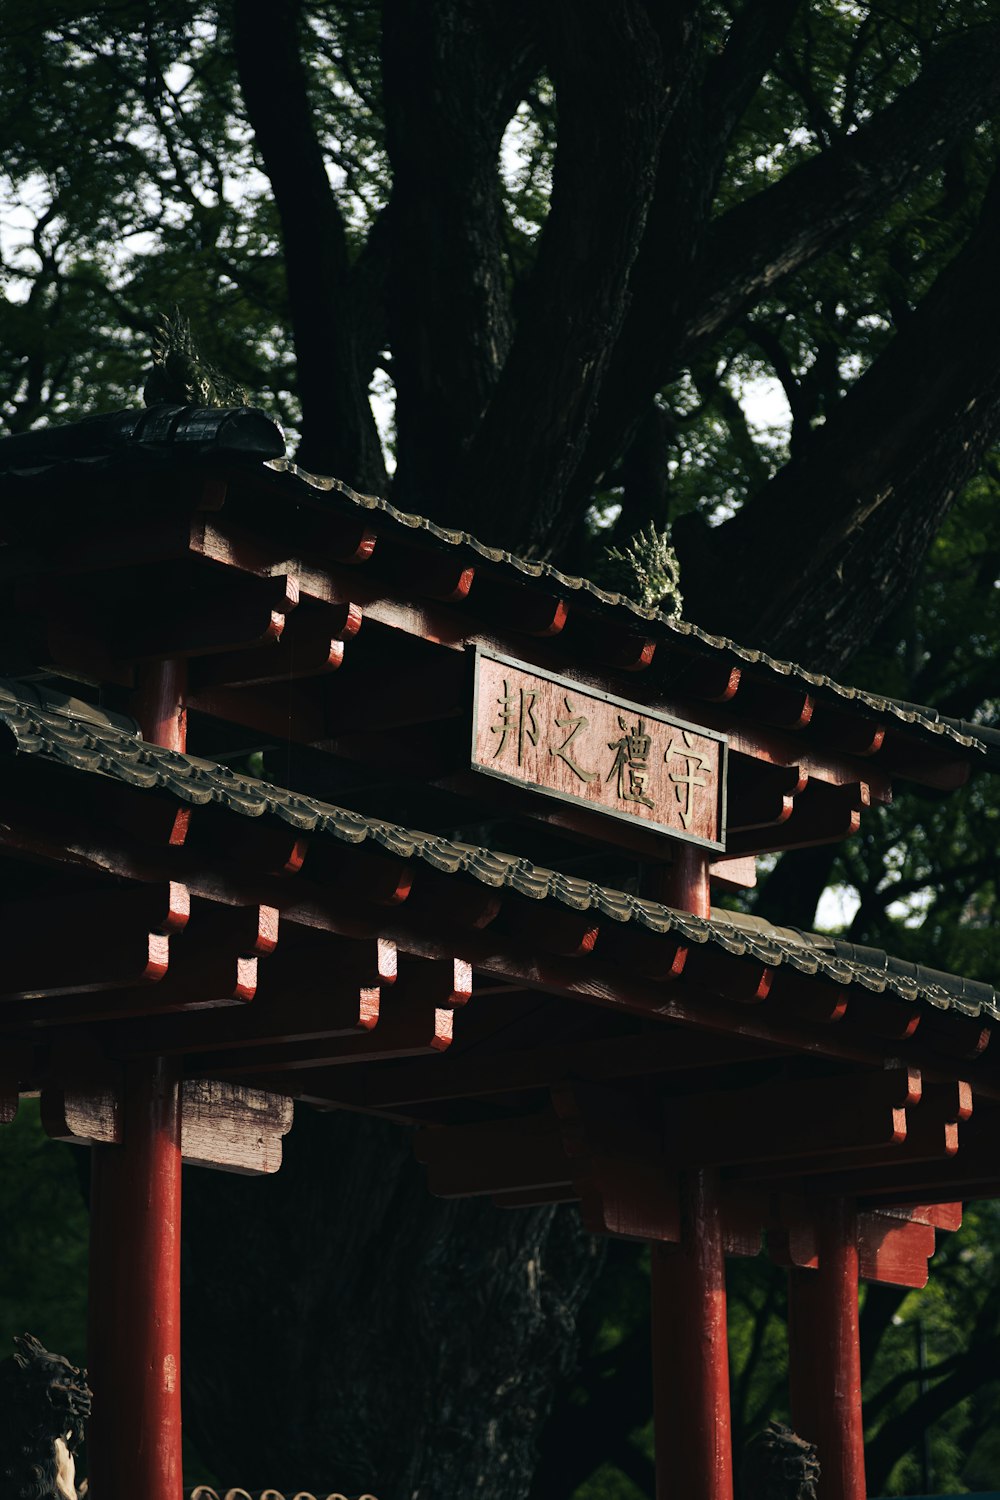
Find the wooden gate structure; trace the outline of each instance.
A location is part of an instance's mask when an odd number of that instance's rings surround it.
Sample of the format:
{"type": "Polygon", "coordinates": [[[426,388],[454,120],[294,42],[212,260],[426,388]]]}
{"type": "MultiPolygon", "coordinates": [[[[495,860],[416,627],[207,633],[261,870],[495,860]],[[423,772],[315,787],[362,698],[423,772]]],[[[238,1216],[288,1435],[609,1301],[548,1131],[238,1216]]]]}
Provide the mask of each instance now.
{"type": "Polygon", "coordinates": [[[797,1431],[819,1445],[824,1500],[865,1496],[858,1344],[858,1279],[922,1286],[938,1232],[958,1227],[963,1197],[1000,1195],[1000,1060],[989,1046],[1000,1012],[993,987],[711,906],[711,893],[753,885],[755,855],[849,838],[900,777],[944,792],[997,761],[998,735],[845,687],[409,515],[288,464],[279,430],[261,413],[158,406],[3,441],[4,511],[0,817],[0,1118],[12,1119],[20,1093],[38,1092],[48,1132],[93,1148],[90,1362],[95,1399],[89,1451],[94,1500],[180,1500],[179,1231],[181,1160],[253,1174],[277,1170],[294,1102],[374,1112],[411,1125],[433,1194],[490,1196],[502,1208],[573,1201],[590,1229],[652,1244],[655,1420],[661,1500],[732,1497],[724,1258],[767,1251],[790,1274],[790,1398],[797,1431]]]}

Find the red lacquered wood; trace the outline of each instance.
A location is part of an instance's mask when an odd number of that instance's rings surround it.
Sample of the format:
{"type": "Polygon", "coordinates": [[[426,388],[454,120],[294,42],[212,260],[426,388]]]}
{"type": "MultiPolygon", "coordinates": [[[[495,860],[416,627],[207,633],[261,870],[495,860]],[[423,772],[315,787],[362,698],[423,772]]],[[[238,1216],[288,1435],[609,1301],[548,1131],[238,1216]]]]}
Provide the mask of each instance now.
{"type": "Polygon", "coordinates": [[[695,845],[678,843],[673,848],[671,864],[656,872],[654,888],[645,894],[670,906],[706,918],[710,916],[709,853],[695,845]]]}
{"type": "Polygon", "coordinates": [[[186,747],[186,717],[185,698],[187,682],[186,662],[180,660],[168,660],[139,665],[137,669],[137,686],[132,701],[132,711],[138,719],[144,740],[183,753],[186,747]]]}
{"type": "Polygon", "coordinates": [[[857,1217],[852,1201],[835,1198],[818,1209],[817,1234],[819,1265],[816,1271],[793,1269],[789,1274],[789,1377],[793,1426],[800,1436],[816,1444],[821,1468],[819,1500],[866,1500],[865,1483],[858,1314],[859,1263],[857,1217]]]}
{"type": "MultiPolygon", "coordinates": [[[[103,1500],[181,1500],[183,1483],[180,1382],[181,1083],[176,1062],[164,1058],[136,1059],[125,1065],[123,1145],[93,1147],[92,1172],[88,1361],[95,1402],[87,1437],[92,1491],[103,1500]]],[[[145,739],[181,753],[186,749],[185,663],[170,660],[140,666],[132,706],[145,739]]]]}
{"type": "Polygon", "coordinates": [[[652,1295],[655,1446],[657,1455],[656,1500],[732,1500],[733,1486],[723,1229],[717,1175],[708,1167],[680,1174],[681,1242],[678,1247],[652,1246],[652,1295]]]}
{"type": "Polygon", "coordinates": [[[180,1254],[181,1126],[179,1077],[172,1065],[161,1059],[128,1064],[125,1080],[125,1144],[98,1147],[93,1150],[89,1376],[94,1393],[94,1410],[87,1434],[92,1490],[104,1500],[180,1500],[182,1493],[180,1380],[180,1254]]]}

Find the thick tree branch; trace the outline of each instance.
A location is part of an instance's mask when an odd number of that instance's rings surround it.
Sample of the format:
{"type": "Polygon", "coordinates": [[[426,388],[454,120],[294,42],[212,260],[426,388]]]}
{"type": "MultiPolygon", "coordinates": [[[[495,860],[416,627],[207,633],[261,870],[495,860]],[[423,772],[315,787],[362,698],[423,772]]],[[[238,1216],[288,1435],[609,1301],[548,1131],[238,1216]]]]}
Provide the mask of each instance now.
{"type": "Polygon", "coordinates": [[[731,25],[723,50],[707,69],[704,92],[704,113],[706,130],[714,140],[727,144],[758,88],[764,73],[787,37],[791,25],[802,5],[802,0],[747,0],[731,25]]]}
{"type": "Polygon", "coordinates": [[[967,1396],[980,1389],[995,1378],[1000,1350],[1000,1339],[995,1337],[985,1339],[971,1347],[948,1378],[935,1385],[902,1412],[888,1420],[866,1446],[866,1469],[869,1486],[875,1491],[882,1491],[894,1466],[905,1453],[911,1450],[920,1434],[967,1396]]]}
{"type": "Polygon", "coordinates": [[[847,937],[850,941],[865,942],[877,934],[876,923],[883,920],[888,906],[929,889],[953,894],[959,881],[978,886],[993,875],[997,865],[997,856],[989,856],[939,870],[936,876],[929,874],[922,878],[899,879],[880,889],[866,891],[848,930],[847,937]]]}
{"type": "MultiPolygon", "coordinates": [[[[629,442],[652,396],[716,336],[733,326],[759,298],[811,262],[950,155],[957,140],[988,113],[1000,96],[1000,24],[976,27],[944,46],[919,78],[869,122],[709,224],[708,218],[738,105],[747,103],[790,23],[796,7],[785,1],[761,25],[750,51],[742,91],[732,96],[714,138],[700,114],[704,100],[687,98],[664,141],[660,179],[643,246],[631,279],[632,307],[617,346],[587,451],[575,478],[568,507],[579,506],[629,442]]],[[[724,78],[727,48],[715,68],[724,78]]]]}
{"type": "MultiPolygon", "coordinates": [[[[557,95],[559,126],[551,206],[514,342],[495,393],[460,474],[458,493],[476,498],[468,523],[491,541],[543,542],[559,516],[566,488],[581,456],[610,354],[626,313],[628,278],[640,240],[652,194],[660,141],[683,56],[664,52],[660,31],[640,0],[557,0],[546,9],[546,52],[557,95]]],[[[684,5],[673,9],[683,22],[684,5]]]]}
{"type": "Polygon", "coordinates": [[[389,338],[388,291],[391,272],[392,247],[391,208],[386,206],[376,217],[350,270],[349,297],[355,331],[355,344],[360,371],[372,371],[389,338]]]}
{"type": "Polygon", "coordinates": [[[760,887],[754,905],[754,913],[772,921],[806,930],[814,928],[818,904],[829,882],[837,852],[835,845],[824,845],[810,848],[789,851],[781,856],[776,866],[760,887]]]}
{"type": "MultiPolygon", "coordinates": [[[[578,510],[618,457],[629,449],[654,393],[665,383],[664,362],[672,362],[672,339],[680,326],[699,252],[734,129],[788,31],[802,0],[753,1],[736,18],[722,53],[711,62],[705,55],[697,22],[691,19],[676,46],[675,104],[663,135],[654,193],[642,241],[629,281],[630,306],[612,356],[584,457],[565,499],[564,510],[568,517],[578,510]]],[[[550,550],[561,543],[563,527],[557,517],[545,544],[550,550]]]]}
{"type": "Polygon", "coordinates": [[[792,461],[730,521],[709,537],[691,527],[677,541],[686,560],[685,599],[694,618],[723,631],[746,635],[750,619],[755,640],[778,655],[793,656],[823,670],[839,670],[904,595],[938,526],[1000,429],[1000,287],[994,266],[1000,229],[1000,173],[987,194],[980,223],[964,250],[939,277],[908,323],[792,461]]]}
{"type": "Polygon", "coordinates": [[[369,368],[361,367],[349,297],[349,257],[345,228],[329,182],[310,107],[298,39],[299,0],[237,0],[234,9],[235,54],[245,103],[281,220],[304,433],[300,457],[307,466],[333,473],[363,488],[384,488],[385,475],[380,446],[367,395],[369,368]]]}
{"type": "Polygon", "coordinates": [[[504,208],[498,158],[504,128],[537,69],[536,20],[531,5],[460,0],[384,0],[382,35],[387,141],[393,176],[391,205],[392,263],[391,337],[396,388],[399,462],[393,491],[399,503],[427,514],[434,510],[444,475],[457,461],[479,423],[510,347],[512,324],[503,244],[504,208]]]}
{"type": "Polygon", "coordinates": [[[779,335],[762,320],[748,319],[744,325],[747,338],[755,343],[772,367],[784,391],[792,418],[790,445],[793,455],[797,452],[808,433],[810,422],[815,413],[816,403],[813,390],[797,377],[779,335]]]}
{"type": "Polygon", "coordinates": [[[800,166],[769,188],[728,211],[712,226],[689,302],[692,311],[678,335],[683,357],[730,325],[760,296],[825,251],[846,232],[908,188],[949,155],[956,140],[987,114],[1000,96],[1000,23],[970,29],[943,47],[919,78],[868,123],[800,166]]]}

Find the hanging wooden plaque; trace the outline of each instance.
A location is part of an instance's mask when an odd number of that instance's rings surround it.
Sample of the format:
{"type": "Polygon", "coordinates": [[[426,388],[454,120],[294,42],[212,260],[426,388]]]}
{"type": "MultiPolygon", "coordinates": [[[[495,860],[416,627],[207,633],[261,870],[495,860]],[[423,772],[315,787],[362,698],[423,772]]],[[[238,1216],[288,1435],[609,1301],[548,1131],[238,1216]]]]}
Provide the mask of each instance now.
{"type": "Polygon", "coordinates": [[[476,649],[471,768],[549,797],[578,804],[608,816],[639,822],[666,835],[717,850],[725,848],[726,736],[504,656],[476,649]]]}

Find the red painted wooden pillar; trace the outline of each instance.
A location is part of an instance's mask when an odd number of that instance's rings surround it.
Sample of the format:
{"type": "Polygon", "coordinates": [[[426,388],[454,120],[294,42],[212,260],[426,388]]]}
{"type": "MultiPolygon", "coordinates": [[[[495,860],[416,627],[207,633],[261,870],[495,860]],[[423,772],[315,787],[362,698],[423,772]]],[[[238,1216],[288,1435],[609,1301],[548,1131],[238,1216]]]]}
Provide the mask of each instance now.
{"type": "Polygon", "coordinates": [[[858,1304],[859,1267],[856,1212],[853,1204],[839,1199],[821,1206],[817,1227],[819,1270],[793,1269],[789,1274],[789,1379],[793,1426],[799,1435],[817,1445],[821,1469],[820,1500],[866,1500],[862,1412],[858,1304]]]}
{"type": "Polygon", "coordinates": [[[649,894],[670,906],[707,918],[710,914],[709,853],[698,846],[686,843],[677,843],[672,862],[655,873],[655,887],[649,894]]]}
{"type": "MultiPolygon", "coordinates": [[[[706,1166],[681,1173],[681,1244],[652,1246],[652,1322],[657,1500],[733,1500],[733,1480],[724,1248],[717,1169],[706,1166]]],[[[694,845],[678,844],[672,865],[660,873],[656,896],[670,905],[706,918],[710,912],[708,854],[694,845]]]]}
{"type": "Polygon", "coordinates": [[[725,1269],[717,1173],[713,1168],[697,1168],[681,1174],[681,1246],[654,1245],[652,1253],[654,1415],[657,1500],[732,1500],[733,1486],[725,1269]]]}
{"type": "Polygon", "coordinates": [[[186,662],[179,660],[153,663],[139,668],[136,687],[131,706],[145,740],[182,753],[186,747],[186,712],[185,701],[187,685],[186,662]]]}
{"type": "MultiPolygon", "coordinates": [[[[100,1500],[181,1500],[180,1309],[181,1116],[179,1072],[172,1060],[150,1059],[126,1065],[123,1106],[123,1145],[93,1147],[92,1158],[88,1368],[95,1397],[87,1444],[90,1493],[100,1500]]],[[[181,751],[185,748],[184,663],[165,662],[143,671],[132,705],[147,740],[181,751]]]]}

